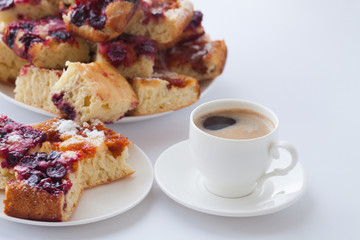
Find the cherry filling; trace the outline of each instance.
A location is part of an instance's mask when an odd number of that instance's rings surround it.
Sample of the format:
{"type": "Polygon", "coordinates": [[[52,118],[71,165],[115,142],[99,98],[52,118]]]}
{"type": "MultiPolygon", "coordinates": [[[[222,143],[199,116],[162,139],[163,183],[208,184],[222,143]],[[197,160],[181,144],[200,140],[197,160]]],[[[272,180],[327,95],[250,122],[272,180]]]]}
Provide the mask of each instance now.
{"type": "MultiPolygon", "coordinates": [[[[72,6],[71,21],[75,26],[80,27],[85,24],[89,25],[95,29],[100,30],[104,28],[107,20],[107,17],[105,13],[105,10],[109,3],[110,4],[116,0],[76,0],[75,5],[72,6]]],[[[132,16],[136,9],[140,1],[141,0],[124,0],[128,2],[134,3],[133,12],[131,15],[132,16]]]]}
{"type": "Polygon", "coordinates": [[[115,0],[76,0],[76,4],[72,7],[73,11],[71,15],[71,22],[78,27],[80,27],[85,24],[89,25],[95,29],[100,30],[104,28],[107,19],[104,10],[107,6],[110,3],[114,1],[115,0]]]}
{"type": "Polygon", "coordinates": [[[146,55],[153,59],[156,53],[155,41],[144,37],[138,36],[134,36],[126,34],[123,34],[109,42],[101,43],[99,46],[99,53],[107,58],[107,59],[114,67],[118,67],[121,63],[124,67],[128,67],[141,55],[146,55]]]}
{"type": "Polygon", "coordinates": [[[16,4],[23,3],[28,3],[32,5],[36,5],[41,3],[42,0],[0,0],[0,11],[6,10],[11,8],[15,7],[16,4]]]}
{"type": "Polygon", "coordinates": [[[11,48],[12,48],[17,55],[23,58],[31,60],[29,54],[29,50],[34,43],[44,42],[51,41],[52,38],[59,42],[70,41],[71,43],[75,42],[75,38],[68,32],[66,31],[66,27],[64,22],[60,18],[49,17],[49,18],[38,20],[23,20],[14,22],[10,24],[7,28],[3,37],[3,41],[11,48]],[[18,35],[19,31],[22,31],[19,40],[22,46],[14,46],[15,41],[18,35]]]}
{"type": "Polygon", "coordinates": [[[32,30],[34,26],[35,25],[33,21],[17,21],[19,22],[14,22],[9,25],[6,30],[6,32],[3,36],[3,41],[11,48],[13,48],[16,36],[17,36],[17,34],[20,29],[26,31],[32,31],[32,30]]]}
{"type": "Polygon", "coordinates": [[[60,42],[70,41],[71,43],[75,42],[75,38],[67,31],[66,26],[63,20],[59,18],[55,17],[49,17],[44,19],[38,20],[35,21],[35,27],[31,30],[35,33],[33,34],[38,34],[44,36],[47,40],[49,36],[55,39],[60,42]]]}
{"type": "Polygon", "coordinates": [[[58,41],[63,42],[68,40],[72,38],[72,35],[68,32],[65,30],[56,30],[51,32],[48,34],[52,37],[57,39],[58,41]]]}
{"type": "Polygon", "coordinates": [[[29,185],[43,190],[51,194],[57,195],[58,194],[65,193],[66,194],[70,189],[72,185],[71,181],[65,178],[68,171],[73,171],[73,163],[79,160],[77,156],[73,157],[67,157],[60,153],[61,152],[52,151],[48,154],[42,152],[38,153],[34,153],[30,155],[25,156],[21,158],[18,164],[14,169],[17,174],[17,179],[21,181],[25,181],[29,185]]]}
{"type": "Polygon", "coordinates": [[[172,86],[180,87],[181,88],[186,86],[184,85],[186,85],[184,80],[180,79],[176,79],[166,78],[168,79],[161,78],[164,80],[168,81],[170,83],[167,86],[168,89],[171,89],[172,86]]]}
{"type": "Polygon", "coordinates": [[[60,93],[62,94],[54,94],[52,97],[52,101],[56,107],[68,116],[68,118],[72,119],[73,121],[76,117],[76,112],[74,108],[74,107],[71,106],[70,103],[66,102],[63,101],[64,95],[64,93],[60,93]]]}
{"type": "Polygon", "coordinates": [[[190,22],[186,28],[184,30],[182,36],[181,34],[181,39],[178,43],[182,43],[195,40],[199,38],[201,36],[205,34],[205,32],[203,28],[201,22],[202,24],[203,14],[199,11],[194,11],[192,18],[190,22]]]}
{"type": "Polygon", "coordinates": [[[96,126],[96,129],[100,131],[103,131],[105,135],[105,143],[109,150],[115,158],[116,158],[121,155],[124,150],[129,144],[129,143],[128,139],[120,134],[116,134],[113,130],[106,128],[105,125],[101,124],[100,124],[96,126]]]}
{"type": "Polygon", "coordinates": [[[32,44],[37,42],[39,43],[44,41],[39,35],[30,33],[26,33],[19,39],[20,43],[21,43],[24,45],[24,49],[21,51],[16,51],[19,57],[26,59],[30,59],[29,52],[29,50],[32,44]]]}
{"type": "Polygon", "coordinates": [[[134,49],[127,45],[121,42],[116,42],[118,43],[113,43],[111,49],[109,46],[106,50],[106,53],[104,54],[104,52],[100,50],[100,53],[106,56],[111,64],[116,67],[123,63],[126,67],[130,66],[135,59],[136,58],[136,54],[134,51],[134,49]]]}
{"type": "Polygon", "coordinates": [[[0,0],[0,11],[6,10],[14,7],[15,6],[14,1],[15,0],[0,0]]]}
{"type": "Polygon", "coordinates": [[[203,16],[202,12],[198,11],[194,11],[193,14],[192,18],[189,24],[186,28],[185,31],[188,30],[196,31],[197,28],[200,27],[202,22],[203,16]]]}
{"type": "Polygon", "coordinates": [[[177,7],[177,1],[175,0],[169,0],[161,1],[157,0],[153,0],[150,2],[141,1],[141,8],[143,12],[144,17],[142,21],[142,24],[146,25],[147,24],[152,20],[156,22],[157,22],[165,17],[165,12],[169,10],[177,7]]]}
{"type": "Polygon", "coordinates": [[[207,71],[207,67],[203,64],[203,58],[209,51],[207,47],[207,42],[187,42],[182,44],[179,44],[174,47],[164,51],[160,56],[164,58],[170,68],[179,65],[190,64],[191,68],[195,71],[204,75],[207,71]]]}
{"type": "Polygon", "coordinates": [[[0,156],[6,160],[1,162],[1,167],[13,168],[28,152],[31,149],[37,146],[42,144],[47,139],[47,135],[43,132],[39,130],[33,129],[32,127],[23,125],[15,122],[12,120],[7,118],[6,116],[0,115],[0,156]]]}
{"type": "Polygon", "coordinates": [[[53,102],[55,106],[57,106],[61,105],[62,102],[64,97],[64,93],[60,93],[62,94],[54,94],[52,97],[52,102],[53,102]]]}

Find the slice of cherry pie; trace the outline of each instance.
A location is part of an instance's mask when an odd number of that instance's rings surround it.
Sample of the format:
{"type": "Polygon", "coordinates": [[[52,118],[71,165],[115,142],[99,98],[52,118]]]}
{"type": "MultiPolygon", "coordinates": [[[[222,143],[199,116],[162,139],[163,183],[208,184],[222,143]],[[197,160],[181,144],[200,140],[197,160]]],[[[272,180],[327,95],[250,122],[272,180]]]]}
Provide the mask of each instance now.
{"type": "Polygon", "coordinates": [[[140,0],[76,0],[63,15],[63,18],[67,26],[69,31],[93,42],[104,42],[112,39],[120,35],[124,31],[134,14],[139,5],[140,0]]]}
{"type": "Polygon", "coordinates": [[[58,69],[65,68],[65,61],[77,61],[86,62],[90,61],[90,51],[87,42],[81,38],[75,37],[67,31],[64,23],[61,19],[54,17],[49,17],[49,18],[37,20],[24,20],[12,22],[5,30],[3,37],[5,44],[12,49],[20,57],[27,60],[34,65],[38,67],[58,69]]]}

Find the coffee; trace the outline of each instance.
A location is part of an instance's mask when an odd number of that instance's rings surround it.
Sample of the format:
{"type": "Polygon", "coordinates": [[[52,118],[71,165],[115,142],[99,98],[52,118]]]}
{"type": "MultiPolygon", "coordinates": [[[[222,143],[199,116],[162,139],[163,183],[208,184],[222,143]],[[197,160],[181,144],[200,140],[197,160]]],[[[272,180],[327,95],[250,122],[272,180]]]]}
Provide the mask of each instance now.
{"type": "Polygon", "coordinates": [[[269,133],[275,128],[274,123],[270,119],[263,115],[257,112],[247,109],[243,109],[235,108],[233,109],[224,109],[204,114],[198,117],[194,121],[195,125],[203,131],[209,134],[219,137],[231,139],[251,139],[256,138],[267,135],[269,133]]]}

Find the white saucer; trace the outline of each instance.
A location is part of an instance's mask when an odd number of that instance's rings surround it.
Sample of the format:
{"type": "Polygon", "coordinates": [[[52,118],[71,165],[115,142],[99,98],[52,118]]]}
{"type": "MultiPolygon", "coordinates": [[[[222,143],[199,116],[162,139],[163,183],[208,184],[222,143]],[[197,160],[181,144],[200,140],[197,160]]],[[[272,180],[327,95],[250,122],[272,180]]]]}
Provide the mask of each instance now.
{"type": "MultiPolygon", "coordinates": [[[[270,178],[265,184],[263,190],[257,190],[245,197],[239,198],[222,198],[208,192],[203,185],[203,180],[198,170],[192,165],[190,155],[188,144],[188,140],[176,144],[166,150],[160,155],[155,164],[154,170],[157,183],[164,193],[177,202],[192,209],[209,214],[222,216],[237,217],[242,217],[263,215],[273,213],[288,207],[297,201],[304,193],[306,183],[305,174],[301,165],[299,163],[287,176],[276,177],[270,178]]],[[[279,167],[288,162],[286,161],[275,161],[270,168],[279,167]],[[282,164],[276,164],[277,162],[281,162],[282,164]]],[[[282,159],[290,156],[280,151],[282,159]]]]}
{"type": "Polygon", "coordinates": [[[143,151],[135,145],[130,144],[129,149],[130,157],[126,160],[136,172],[131,176],[115,181],[111,183],[98,186],[84,191],[77,206],[69,222],[48,222],[28,220],[12,217],[10,217],[4,214],[4,207],[2,203],[5,196],[4,191],[0,192],[0,218],[11,221],[30,225],[49,226],[71,226],[85,224],[100,221],[124,213],[137,205],[146,197],[151,189],[153,181],[153,168],[151,162],[143,151]]]}

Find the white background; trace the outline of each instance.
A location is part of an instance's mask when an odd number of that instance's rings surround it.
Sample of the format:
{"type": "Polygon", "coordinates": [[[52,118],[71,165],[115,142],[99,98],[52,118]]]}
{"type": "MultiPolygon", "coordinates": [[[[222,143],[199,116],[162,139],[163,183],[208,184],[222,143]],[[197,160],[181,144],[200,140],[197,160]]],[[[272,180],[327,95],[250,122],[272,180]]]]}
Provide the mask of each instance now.
{"type": "MultiPolygon", "coordinates": [[[[216,80],[210,92],[192,106],[158,118],[141,122],[112,125],[108,126],[125,135],[143,149],[154,164],[158,156],[168,147],[187,138],[189,113],[198,105],[207,101],[224,98],[238,98],[254,101],[265,105],[278,114],[281,124],[280,135],[282,139],[290,141],[298,148],[300,159],[308,178],[308,187],[304,196],[296,203],[283,211],[265,216],[245,218],[232,218],[213,216],[191,210],[175,202],[162,193],[155,183],[148,197],[135,208],[119,216],[100,222],[81,226],[56,228],[31,226],[0,220],[1,231],[0,239],[208,239],[360,239],[360,140],[360,0],[265,0],[217,1],[193,0],[195,7],[204,13],[204,27],[213,39],[225,39],[228,47],[228,61],[223,75],[216,80]]],[[[0,99],[0,112],[22,123],[44,121],[47,117],[30,112],[0,99]]]]}

